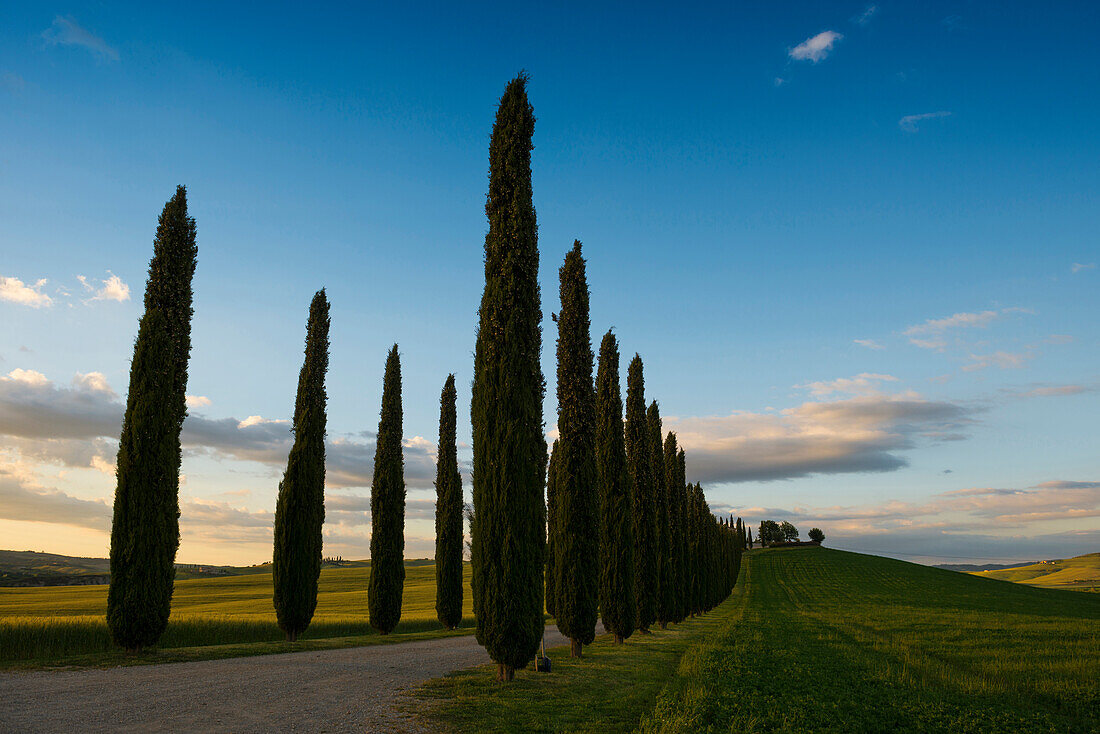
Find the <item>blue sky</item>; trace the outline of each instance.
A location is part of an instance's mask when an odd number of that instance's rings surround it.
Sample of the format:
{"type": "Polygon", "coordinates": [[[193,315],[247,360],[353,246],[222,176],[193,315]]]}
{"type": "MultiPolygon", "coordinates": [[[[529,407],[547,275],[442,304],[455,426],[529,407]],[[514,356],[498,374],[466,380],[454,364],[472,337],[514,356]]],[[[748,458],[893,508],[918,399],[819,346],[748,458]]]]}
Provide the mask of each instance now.
{"type": "MultiPolygon", "coordinates": [[[[545,313],[557,308],[557,267],[575,237],[586,243],[594,339],[613,326],[626,356],[643,355],[648,391],[689,450],[689,477],[703,482],[712,505],[757,523],[768,517],[823,527],[833,545],[929,561],[1055,557],[1095,550],[1100,541],[1100,322],[1100,209],[1098,9],[1091,4],[881,2],[611,5],[327,7],[190,5],[169,11],[146,4],[30,3],[4,8],[0,36],[0,534],[8,547],[105,555],[117,424],[157,214],[178,183],[187,184],[199,242],[180,557],[183,561],[256,562],[269,557],[271,513],[282,466],[310,296],[325,285],[333,304],[327,552],[367,556],[370,460],[386,351],[396,341],[402,353],[409,495],[408,556],[431,555],[431,478],[439,392],[449,371],[459,380],[460,440],[466,440],[474,331],[481,288],[488,137],[497,99],[509,77],[526,68],[537,119],[533,164],[545,313]]],[[[547,430],[554,430],[553,323],[546,319],[543,362],[548,379],[547,430]]]]}

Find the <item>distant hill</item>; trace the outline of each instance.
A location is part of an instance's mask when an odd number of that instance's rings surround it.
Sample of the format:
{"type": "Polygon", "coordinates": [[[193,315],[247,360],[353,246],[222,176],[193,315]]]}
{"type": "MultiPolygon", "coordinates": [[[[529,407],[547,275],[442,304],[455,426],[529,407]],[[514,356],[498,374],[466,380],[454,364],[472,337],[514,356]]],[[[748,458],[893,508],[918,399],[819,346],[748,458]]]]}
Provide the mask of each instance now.
{"type": "Polygon", "coordinates": [[[982,571],[1007,569],[1030,565],[1035,562],[1029,561],[1011,564],[937,564],[932,567],[959,572],[970,573],[982,571]]]}
{"type": "MultiPolygon", "coordinates": [[[[110,564],[108,558],[86,558],[31,551],[0,550],[0,587],[28,587],[108,584],[110,577],[110,564]]],[[[221,566],[206,564],[176,564],[176,579],[182,580],[231,576],[271,572],[271,562],[248,566],[221,566]]],[[[362,568],[370,565],[368,560],[326,560],[322,565],[326,568],[362,568]]],[[[407,567],[413,567],[434,564],[433,559],[409,559],[404,562],[407,567]]]]}
{"type": "Polygon", "coordinates": [[[1057,588],[1100,591],[1100,551],[1067,559],[1046,560],[1037,563],[995,570],[973,572],[973,575],[1047,588],[1057,588]]]}

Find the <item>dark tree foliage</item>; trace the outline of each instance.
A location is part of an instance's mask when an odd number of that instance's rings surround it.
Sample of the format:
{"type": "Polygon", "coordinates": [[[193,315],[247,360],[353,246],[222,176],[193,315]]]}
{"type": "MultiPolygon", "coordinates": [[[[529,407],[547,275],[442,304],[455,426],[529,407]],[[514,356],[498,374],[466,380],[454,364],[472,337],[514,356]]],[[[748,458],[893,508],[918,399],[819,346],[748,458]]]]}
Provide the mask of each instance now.
{"type": "Polygon", "coordinates": [[[684,528],[683,508],[679,489],[682,485],[676,433],[669,431],[663,445],[663,454],[669,530],[669,553],[668,568],[662,600],[666,606],[661,610],[668,621],[679,622],[683,620],[682,606],[682,596],[684,561],[682,547],[684,528]]]}
{"type": "Polygon", "coordinates": [[[619,375],[619,352],[615,336],[609,331],[602,339],[596,383],[596,459],[600,492],[600,536],[602,540],[599,603],[603,624],[620,644],[632,634],[637,620],[634,590],[634,558],[632,496],[626,460],[619,375]]]}
{"type": "Polygon", "coordinates": [[[188,215],[186,188],[180,185],[159,216],[144,298],[145,312],[137,335],[116,471],[117,482],[111,541],[111,581],[108,597],[108,625],[115,642],[129,651],[156,644],[167,625],[174,579],[174,558],[179,545],[178,494],[181,457],[179,437],[186,414],[185,398],[190,348],[190,323],[193,312],[192,280],[197,260],[195,220],[188,215]],[[138,370],[138,353],[143,357],[138,370]]]}
{"type": "Polygon", "coordinates": [[[558,316],[557,369],[558,425],[560,437],[556,443],[557,473],[555,492],[556,520],[554,527],[555,618],[559,630],[570,639],[572,657],[581,657],[582,646],[593,642],[598,613],[599,567],[599,509],[595,452],[596,421],[589,311],[589,294],[580,242],[576,240],[559,271],[561,310],[558,316]]]}
{"type": "Polygon", "coordinates": [[[677,454],[677,503],[680,507],[681,523],[681,533],[679,538],[680,562],[680,588],[679,593],[680,613],[680,620],[685,619],[691,614],[692,572],[692,556],[691,533],[693,526],[692,508],[689,500],[690,486],[686,480],[686,457],[684,449],[680,447],[677,454]]]}
{"type": "Polygon", "coordinates": [[[542,496],[547,462],[542,409],[545,385],[540,365],[541,318],[536,217],[532,197],[530,161],[535,118],[526,94],[527,76],[523,72],[509,83],[499,103],[490,143],[489,189],[485,207],[489,225],[485,240],[485,286],[479,311],[472,394],[474,523],[471,546],[476,637],[498,665],[498,677],[509,680],[532,659],[542,637],[544,601],[545,509],[542,496]]]}
{"type": "Polygon", "coordinates": [[[390,351],[386,361],[379,427],[377,434],[371,497],[372,534],[371,539],[371,561],[368,591],[369,623],[382,634],[390,633],[399,622],[405,572],[403,560],[404,538],[404,522],[406,491],[403,475],[401,370],[397,344],[390,351]]]}
{"type": "Polygon", "coordinates": [[[785,541],[797,541],[799,538],[799,532],[794,525],[787,521],[780,522],[780,531],[782,535],[782,539],[785,541]]]}
{"type": "Polygon", "coordinates": [[[783,541],[783,535],[779,524],[771,520],[765,520],[760,523],[758,537],[761,547],[766,547],[773,543],[778,543],[783,541]]]}
{"type": "Polygon", "coordinates": [[[650,442],[644,393],[643,362],[636,353],[628,368],[625,433],[625,445],[632,490],[633,514],[635,579],[634,584],[636,602],[637,628],[646,633],[656,617],[656,561],[654,484],[651,474],[653,468],[650,452],[650,442]]]}
{"type": "Polygon", "coordinates": [[[171,345],[162,311],[152,309],[141,318],[131,367],[130,386],[117,459],[117,487],[115,496],[110,555],[112,573],[108,595],[107,623],[114,643],[133,651],[156,644],[165,629],[169,615],[174,575],[174,559],[178,544],[178,505],[175,495],[170,493],[178,441],[172,405],[162,397],[172,390],[175,376],[171,345]]]}
{"type": "Polygon", "coordinates": [[[328,366],[330,315],[326,295],[323,289],[312,298],[307,325],[304,360],[299,377],[293,422],[294,442],[289,455],[287,467],[279,487],[274,526],[273,577],[274,592],[273,599],[279,625],[285,631],[288,641],[295,641],[310,623],[316,607],[318,582],[322,559],[322,528],[324,520],[326,405],[325,378],[328,366]]]}
{"type": "Polygon", "coordinates": [[[825,538],[823,531],[818,528],[814,527],[808,533],[808,538],[812,541],[819,544],[822,543],[825,538]]]}
{"type": "Polygon", "coordinates": [[[456,401],[457,397],[454,374],[447,376],[440,400],[439,440],[437,458],[437,472],[435,484],[437,494],[436,515],[436,610],[439,621],[447,629],[456,629],[462,618],[463,578],[463,502],[461,476],[458,468],[456,441],[456,401]]]}
{"type": "Polygon", "coordinates": [[[657,402],[652,401],[647,412],[647,422],[652,470],[650,475],[654,481],[655,535],[654,545],[656,550],[655,576],[656,620],[662,630],[674,619],[671,580],[672,573],[670,508],[665,457],[662,440],[663,426],[657,402]]]}
{"type": "Polygon", "coordinates": [[[548,465],[546,484],[547,508],[547,536],[545,582],[545,604],[547,613],[552,617],[556,617],[556,597],[555,584],[557,575],[556,568],[556,558],[557,494],[559,447],[559,440],[555,440],[552,447],[548,465]]]}

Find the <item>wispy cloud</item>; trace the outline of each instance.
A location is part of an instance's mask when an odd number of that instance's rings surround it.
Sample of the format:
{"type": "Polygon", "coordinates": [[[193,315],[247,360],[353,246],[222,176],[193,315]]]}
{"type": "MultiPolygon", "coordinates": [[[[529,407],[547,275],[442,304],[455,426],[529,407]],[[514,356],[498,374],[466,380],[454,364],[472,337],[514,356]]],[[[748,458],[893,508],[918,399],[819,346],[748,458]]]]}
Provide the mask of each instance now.
{"type": "Polygon", "coordinates": [[[863,26],[868,25],[874,15],[877,13],[878,9],[877,5],[872,5],[867,6],[863,12],[853,18],[852,21],[858,25],[863,26]]]}
{"type": "Polygon", "coordinates": [[[933,119],[949,117],[953,113],[949,111],[938,111],[932,112],[902,116],[897,124],[901,130],[912,133],[918,131],[921,122],[933,119]]]}
{"type": "Polygon", "coordinates": [[[1000,351],[985,355],[970,354],[970,362],[962,367],[962,371],[969,372],[981,370],[990,367],[997,367],[1001,369],[1018,369],[1023,367],[1035,356],[1029,352],[1016,353],[1000,351]]]}
{"type": "Polygon", "coordinates": [[[854,339],[853,342],[858,345],[874,350],[883,350],[885,347],[872,339],[854,339]]]}
{"type": "Polygon", "coordinates": [[[960,312],[944,318],[928,320],[921,324],[910,326],[902,332],[915,346],[941,351],[947,346],[946,333],[953,330],[973,328],[984,328],[1003,315],[1011,313],[1031,313],[1028,309],[1015,307],[996,310],[988,310],[980,312],[960,312]]]}
{"type": "Polygon", "coordinates": [[[842,34],[831,30],[827,30],[807,39],[789,50],[789,57],[794,60],[808,60],[815,64],[825,59],[832,51],[836,43],[843,38],[842,34]]]}
{"type": "Polygon", "coordinates": [[[1096,263],[1089,263],[1085,264],[1076,262],[1072,264],[1071,271],[1074,274],[1087,270],[1091,270],[1096,268],[1096,263]]]}
{"type": "Polygon", "coordinates": [[[822,397],[837,393],[853,395],[865,395],[878,394],[881,382],[897,382],[899,378],[886,374],[862,373],[850,378],[840,378],[829,381],[819,381],[796,385],[795,387],[808,390],[814,397],[822,397]]]}
{"type": "Polygon", "coordinates": [[[118,61],[119,57],[118,51],[96,34],[79,25],[72,16],[56,16],[50,28],[42,32],[41,36],[47,44],[53,46],[60,45],[84,48],[101,60],[118,61]]]}
{"type": "Polygon", "coordinates": [[[40,279],[32,284],[25,283],[20,279],[13,277],[0,277],[0,300],[34,308],[39,308],[51,305],[53,301],[50,296],[42,292],[43,287],[47,284],[47,279],[40,279]]]}

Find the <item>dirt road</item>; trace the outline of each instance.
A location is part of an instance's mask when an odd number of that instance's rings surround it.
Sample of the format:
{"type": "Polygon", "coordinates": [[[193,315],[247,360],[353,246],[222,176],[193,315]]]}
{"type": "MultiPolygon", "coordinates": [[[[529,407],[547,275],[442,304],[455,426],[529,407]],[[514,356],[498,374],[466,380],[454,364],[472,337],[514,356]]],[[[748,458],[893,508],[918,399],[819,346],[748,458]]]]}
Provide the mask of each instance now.
{"type": "MultiPolygon", "coordinates": [[[[369,732],[420,732],[416,724],[395,709],[401,695],[425,680],[489,661],[472,635],[406,643],[182,663],[68,671],[0,673],[0,732],[369,732]]],[[[548,647],[567,642],[551,624],[545,633],[548,647]]]]}

